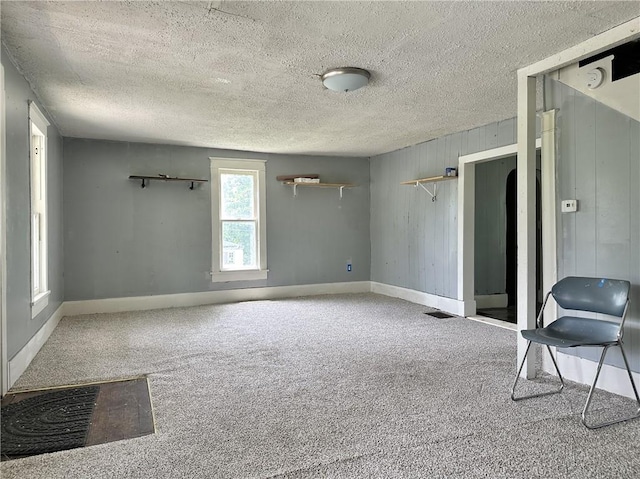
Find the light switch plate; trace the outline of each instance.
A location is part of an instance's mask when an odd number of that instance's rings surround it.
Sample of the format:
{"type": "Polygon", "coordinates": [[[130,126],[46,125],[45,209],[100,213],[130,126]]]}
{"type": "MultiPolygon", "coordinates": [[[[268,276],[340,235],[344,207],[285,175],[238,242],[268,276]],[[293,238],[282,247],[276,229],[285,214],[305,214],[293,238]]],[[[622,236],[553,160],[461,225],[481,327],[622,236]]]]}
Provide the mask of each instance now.
{"type": "Polygon", "coordinates": [[[561,211],[564,213],[576,212],[577,210],[577,200],[573,199],[569,200],[562,200],[561,205],[561,211]]]}

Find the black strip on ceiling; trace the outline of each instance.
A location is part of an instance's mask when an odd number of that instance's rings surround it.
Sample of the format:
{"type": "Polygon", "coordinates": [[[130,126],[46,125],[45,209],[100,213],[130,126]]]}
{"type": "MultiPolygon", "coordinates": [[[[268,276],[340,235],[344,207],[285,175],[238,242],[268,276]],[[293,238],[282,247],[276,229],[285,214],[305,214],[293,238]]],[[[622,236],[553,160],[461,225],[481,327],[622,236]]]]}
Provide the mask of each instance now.
{"type": "Polygon", "coordinates": [[[638,39],[627,43],[592,56],[579,62],[579,68],[611,55],[613,54],[611,78],[614,81],[631,76],[640,72],[640,39],[638,39]]]}

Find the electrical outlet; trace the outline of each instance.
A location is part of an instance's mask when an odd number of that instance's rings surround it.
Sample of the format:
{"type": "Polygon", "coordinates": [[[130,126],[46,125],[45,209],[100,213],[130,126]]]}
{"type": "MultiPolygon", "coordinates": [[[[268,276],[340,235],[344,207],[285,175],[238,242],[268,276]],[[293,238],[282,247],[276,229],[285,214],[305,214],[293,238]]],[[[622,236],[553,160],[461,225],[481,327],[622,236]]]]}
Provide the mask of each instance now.
{"type": "Polygon", "coordinates": [[[576,212],[578,207],[577,200],[573,199],[571,200],[562,200],[561,205],[561,212],[566,213],[572,212],[576,212]]]}

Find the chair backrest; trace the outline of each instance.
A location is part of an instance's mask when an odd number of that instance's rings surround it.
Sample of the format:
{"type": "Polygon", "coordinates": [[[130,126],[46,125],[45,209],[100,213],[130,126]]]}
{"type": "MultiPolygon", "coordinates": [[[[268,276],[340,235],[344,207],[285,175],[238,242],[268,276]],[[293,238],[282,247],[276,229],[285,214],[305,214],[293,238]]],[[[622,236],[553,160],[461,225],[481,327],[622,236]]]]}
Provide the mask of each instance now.
{"type": "Polygon", "coordinates": [[[601,278],[579,277],[566,277],[555,284],[552,289],[552,294],[555,300],[563,309],[587,311],[622,317],[629,295],[630,281],[601,278]]]}

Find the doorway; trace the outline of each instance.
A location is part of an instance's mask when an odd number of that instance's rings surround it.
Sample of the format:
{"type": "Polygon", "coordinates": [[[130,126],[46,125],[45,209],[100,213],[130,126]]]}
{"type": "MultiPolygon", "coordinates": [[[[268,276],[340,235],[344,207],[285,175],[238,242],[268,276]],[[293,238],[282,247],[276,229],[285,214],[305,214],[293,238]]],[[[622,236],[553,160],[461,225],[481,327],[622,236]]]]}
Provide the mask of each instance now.
{"type": "MultiPolygon", "coordinates": [[[[516,154],[502,158],[492,159],[478,163],[475,167],[474,260],[474,295],[476,302],[477,314],[483,316],[515,324],[517,320],[517,188],[516,182],[517,160],[516,154]]],[[[542,281],[541,247],[542,237],[540,171],[540,152],[538,151],[536,190],[537,218],[537,241],[536,288],[540,289],[542,281]]]]}
{"type": "MultiPolygon", "coordinates": [[[[518,144],[513,144],[501,147],[460,156],[458,166],[459,175],[458,186],[458,250],[457,273],[458,290],[457,299],[465,317],[486,322],[509,329],[516,330],[515,324],[490,319],[477,316],[475,289],[475,188],[476,166],[489,161],[518,155],[518,144]]],[[[542,249],[543,279],[543,289],[555,283],[556,269],[555,230],[555,175],[554,126],[555,111],[543,112],[541,120],[543,125],[541,134],[545,141],[544,148],[542,139],[538,138],[535,143],[537,151],[542,148],[541,161],[541,181],[543,206],[542,211],[542,222],[544,226],[543,244],[548,246],[542,249]]]]}
{"type": "MultiPolygon", "coordinates": [[[[517,156],[513,156],[482,163],[476,166],[475,219],[475,294],[477,305],[477,315],[517,324],[517,156]]],[[[542,236],[540,151],[537,151],[536,186],[536,287],[538,299],[542,294],[542,236]]]]}

